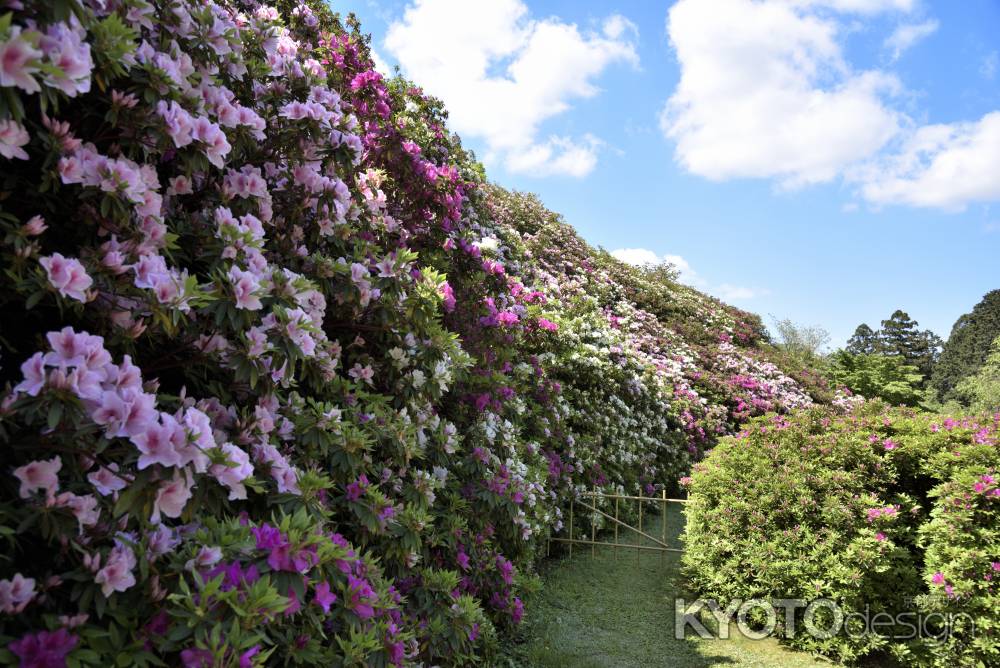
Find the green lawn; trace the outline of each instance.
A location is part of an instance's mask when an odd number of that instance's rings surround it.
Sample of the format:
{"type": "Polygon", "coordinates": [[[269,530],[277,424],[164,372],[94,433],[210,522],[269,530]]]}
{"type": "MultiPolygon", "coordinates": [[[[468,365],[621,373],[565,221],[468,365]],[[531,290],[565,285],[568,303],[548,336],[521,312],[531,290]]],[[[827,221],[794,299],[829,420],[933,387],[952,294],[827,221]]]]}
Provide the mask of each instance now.
{"type": "MultiPolygon", "coordinates": [[[[679,554],[672,553],[665,557],[645,550],[637,559],[635,550],[620,549],[616,560],[614,548],[597,548],[593,558],[590,547],[576,546],[573,556],[550,560],[543,567],[544,588],[527,603],[527,613],[516,644],[508,648],[498,665],[522,667],[618,668],[660,666],[672,668],[707,668],[715,666],[770,668],[830,667],[832,663],[785,649],[772,639],[756,641],[742,637],[734,626],[729,640],[701,639],[689,631],[687,639],[679,640],[674,638],[674,597],[683,596],[679,573],[679,554]]],[[[683,517],[675,506],[667,515],[668,533],[675,545],[683,517]]],[[[660,535],[660,518],[652,516],[648,533],[660,535]]]]}

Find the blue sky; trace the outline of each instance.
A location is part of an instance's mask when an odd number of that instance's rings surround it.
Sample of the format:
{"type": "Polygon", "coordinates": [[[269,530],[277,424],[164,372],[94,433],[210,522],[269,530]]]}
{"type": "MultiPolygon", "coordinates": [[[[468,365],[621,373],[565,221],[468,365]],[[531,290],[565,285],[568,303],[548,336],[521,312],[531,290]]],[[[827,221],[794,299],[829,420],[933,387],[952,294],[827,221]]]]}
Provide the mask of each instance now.
{"type": "Polygon", "coordinates": [[[332,3],[334,10],[358,14],[379,58],[443,99],[452,111],[452,126],[486,164],[490,178],[504,186],[536,192],[588,240],[631,259],[666,258],[681,266],[685,281],[749,310],[827,328],[836,347],[863,321],[875,326],[898,307],[945,338],[954,320],[1000,284],[1000,4],[997,0],[710,0],[593,2],[498,0],[356,0],[332,3]]]}

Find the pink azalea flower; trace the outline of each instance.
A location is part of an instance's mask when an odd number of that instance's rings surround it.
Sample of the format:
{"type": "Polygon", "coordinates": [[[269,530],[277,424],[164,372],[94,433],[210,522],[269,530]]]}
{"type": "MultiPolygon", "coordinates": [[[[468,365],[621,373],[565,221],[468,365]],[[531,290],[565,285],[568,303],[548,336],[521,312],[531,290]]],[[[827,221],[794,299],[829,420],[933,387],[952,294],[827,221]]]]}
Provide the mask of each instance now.
{"type": "Polygon", "coordinates": [[[945,578],[942,572],[938,571],[933,574],[932,578],[932,582],[937,585],[943,584],[945,582],[945,578]]]}
{"type": "Polygon", "coordinates": [[[210,418],[203,412],[195,408],[187,408],[184,413],[182,421],[182,433],[186,434],[182,438],[178,433],[179,443],[177,450],[181,458],[181,466],[192,465],[197,474],[207,472],[211,460],[206,453],[217,447],[210,418]]]}
{"type": "Polygon", "coordinates": [[[43,460],[35,461],[15,469],[13,473],[20,481],[19,496],[24,499],[30,498],[32,493],[39,490],[45,491],[47,498],[52,498],[59,487],[59,482],[57,474],[60,470],[62,465],[60,457],[56,456],[49,460],[43,460]]]}
{"type": "Polygon", "coordinates": [[[7,614],[18,614],[35,598],[35,580],[23,577],[20,573],[16,573],[11,580],[0,580],[0,612],[7,614]]]}
{"type": "Polygon", "coordinates": [[[192,571],[210,568],[219,562],[222,558],[222,552],[221,548],[217,547],[202,546],[199,551],[193,559],[187,561],[185,565],[186,569],[192,571]]]}
{"type": "Polygon", "coordinates": [[[46,379],[46,373],[43,353],[38,352],[23,363],[20,368],[25,379],[14,388],[14,392],[23,392],[31,396],[36,396],[44,386],[46,379]]]}
{"type": "Polygon", "coordinates": [[[150,423],[144,431],[132,435],[130,439],[137,448],[141,454],[137,463],[137,469],[142,470],[154,464],[171,467],[181,465],[181,457],[176,448],[176,435],[180,428],[176,421],[171,415],[161,414],[159,423],[150,423]]]}
{"type": "Polygon", "coordinates": [[[160,523],[161,515],[171,518],[179,518],[187,502],[192,496],[191,488],[193,485],[178,470],[171,481],[162,483],[157,493],[151,518],[152,523],[160,523]]]}
{"type": "Polygon", "coordinates": [[[364,382],[371,385],[373,380],[374,372],[370,364],[362,367],[358,362],[349,370],[348,374],[357,382],[364,382]]]}
{"type": "Polygon", "coordinates": [[[378,270],[378,277],[391,278],[395,277],[395,271],[393,262],[391,258],[387,257],[375,265],[378,270]]]}
{"type": "Polygon", "coordinates": [[[30,136],[27,130],[20,124],[12,120],[7,119],[0,121],[0,155],[8,159],[15,159],[27,160],[29,157],[22,147],[30,141],[30,136]]]}
{"type": "Polygon", "coordinates": [[[117,463],[112,463],[107,467],[101,466],[95,471],[90,472],[87,477],[89,482],[94,485],[96,489],[101,496],[105,496],[121,490],[125,488],[127,484],[125,480],[116,474],[119,468],[117,463]]]}
{"type": "Polygon", "coordinates": [[[194,127],[194,120],[188,112],[175,102],[171,101],[160,100],[157,105],[157,113],[163,120],[168,134],[176,147],[180,148],[191,143],[193,139],[192,134],[194,127]]]}
{"type": "Polygon", "coordinates": [[[117,545],[110,553],[104,567],[98,571],[95,577],[95,582],[101,586],[102,593],[106,598],[115,592],[124,592],[136,584],[136,580],[132,571],[136,565],[136,559],[132,550],[124,545],[117,545]]]}
{"type": "Polygon", "coordinates": [[[224,167],[224,158],[231,151],[231,146],[228,142],[226,135],[218,125],[210,121],[205,117],[200,117],[195,120],[192,132],[192,136],[203,144],[203,151],[210,163],[220,169],[224,167]]]}
{"type": "Polygon", "coordinates": [[[254,468],[247,453],[237,446],[231,443],[224,443],[220,448],[232,466],[228,466],[221,464],[215,464],[210,467],[209,473],[215,477],[218,482],[230,488],[229,500],[246,499],[246,489],[243,482],[253,474],[254,468]]]}
{"type": "Polygon", "coordinates": [[[353,263],[351,266],[351,273],[352,281],[357,284],[361,282],[369,276],[369,270],[365,265],[358,263],[353,263]]]}
{"type": "Polygon", "coordinates": [[[9,648],[12,653],[21,659],[20,666],[34,668],[62,667],[66,665],[66,657],[76,646],[79,640],[77,636],[70,633],[63,627],[54,631],[43,631],[25,635],[18,640],[10,643],[9,648]]]}
{"type": "Polygon", "coordinates": [[[47,61],[58,68],[60,73],[46,75],[46,84],[59,89],[69,97],[74,97],[78,94],[89,92],[91,85],[91,72],[93,68],[90,45],[86,41],[86,33],[74,17],[71,23],[61,22],[49,25],[45,34],[40,37],[39,44],[47,61]]]}
{"type": "Polygon", "coordinates": [[[99,521],[101,512],[99,507],[97,498],[92,495],[77,495],[71,492],[65,492],[55,497],[55,506],[69,508],[77,520],[79,528],[79,532],[82,536],[85,528],[96,525],[99,521]]]}
{"type": "Polygon", "coordinates": [[[64,296],[83,302],[87,301],[86,291],[92,286],[93,282],[78,259],[66,258],[59,253],[55,253],[50,256],[40,258],[39,262],[47,272],[49,282],[64,296]]]}
{"type": "Polygon", "coordinates": [[[315,587],[315,594],[314,603],[323,609],[324,613],[329,613],[331,607],[339,598],[332,592],[329,583],[324,581],[319,583],[315,587]]]}
{"type": "Polygon", "coordinates": [[[369,481],[366,475],[361,474],[357,480],[351,483],[346,486],[346,496],[347,500],[353,502],[358,500],[366,491],[369,485],[369,481]]]}
{"type": "Polygon", "coordinates": [[[228,276],[234,288],[236,303],[236,307],[240,309],[251,310],[259,310],[263,307],[260,298],[255,294],[260,288],[260,284],[257,279],[252,273],[242,270],[235,266],[229,269],[228,276]]]}
{"type": "Polygon", "coordinates": [[[362,620],[366,620],[371,619],[374,615],[374,608],[372,604],[377,596],[366,579],[361,578],[357,578],[352,575],[348,574],[348,590],[350,597],[347,607],[351,610],[362,620]]]}
{"type": "Polygon", "coordinates": [[[180,539],[175,530],[161,524],[148,534],[148,548],[146,554],[147,558],[151,561],[171,551],[180,544],[180,539]]]}
{"type": "MultiPolygon", "coordinates": [[[[41,216],[37,215],[31,218],[22,228],[22,231],[28,236],[37,236],[43,233],[48,227],[44,220],[41,216]]],[[[2,139],[2,129],[0,129],[0,139],[2,139]]],[[[2,127],[2,122],[0,122],[0,127],[2,127]]],[[[0,147],[0,152],[2,152],[2,147],[0,147]]]]}
{"type": "Polygon", "coordinates": [[[10,33],[7,41],[0,43],[0,86],[5,87],[15,86],[28,93],[40,92],[41,87],[32,75],[38,71],[39,60],[44,56],[41,51],[35,48],[26,37],[34,33],[22,34],[20,26],[14,25],[10,27],[10,33]]]}

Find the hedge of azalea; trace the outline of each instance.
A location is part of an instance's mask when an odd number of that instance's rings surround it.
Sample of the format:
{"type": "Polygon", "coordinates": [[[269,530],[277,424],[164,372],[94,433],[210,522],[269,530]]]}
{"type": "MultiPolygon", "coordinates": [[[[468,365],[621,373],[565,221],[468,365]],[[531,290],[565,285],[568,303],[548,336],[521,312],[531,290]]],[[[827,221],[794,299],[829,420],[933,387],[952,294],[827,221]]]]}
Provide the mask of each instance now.
{"type": "Polygon", "coordinates": [[[578,491],[594,486],[652,493],[675,483],[715,440],[751,416],[829,400],[827,389],[805,372],[779,367],[756,318],[676,284],[669,273],[628,268],[589,246],[532,198],[487,186],[481,168],[446,129],[444,108],[411,83],[377,73],[357,24],[344,25],[321,3],[185,0],[22,0],[0,18],[0,344],[0,663],[32,666],[467,665],[488,658],[497,635],[524,615],[519,593],[546,536],[562,531],[561,508],[578,491]]]}
{"type": "MultiPolygon", "coordinates": [[[[684,563],[695,589],[727,606],[732,599],[829,599],[840,605],[840,623],[825,604],[817,608],[816,635],[806,632],[803,605],[796,612],[796,632],[786,640],[791,645],[852,663],[866,659],[876,664],[889,657],[906,666],[994,666],[1000,662],[1000,416],[941,417],[871,402],[846,412],[815,408],[792,415],[762,417],[750,422],[740,434],[723,440],[695,470],[687,483],[690,491],[684,563]]],[[[789,630],[783,610],[776,615],[779,636],[789,630]]],[[[750,619],[764,626],[763,610],[757,607],[750,619]]]]}

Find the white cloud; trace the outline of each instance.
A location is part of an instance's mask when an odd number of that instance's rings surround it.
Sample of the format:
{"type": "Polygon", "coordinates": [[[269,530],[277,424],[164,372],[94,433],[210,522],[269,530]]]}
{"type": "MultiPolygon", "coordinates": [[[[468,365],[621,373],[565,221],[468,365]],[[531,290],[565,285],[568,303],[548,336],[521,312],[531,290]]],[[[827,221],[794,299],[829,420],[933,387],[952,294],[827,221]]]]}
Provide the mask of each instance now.
{"type": "Polygon", "coordinates": [[[694,285],[702,283],[701,279],[682,256],[667,254],[661,256],[653,251],[643,248],[622,248],[611,251],[611,255],[620,261],[637,266],[654,265],[668,263],[676,267],[679,273],[679,277],[682,282],[694,285]]]}
{"type": "Polygon", "coordinates": [[[862,184],[862,193],[867,200],[877,204],[903,204],[919,207],[930,207],[956,211],[962,210],[971,202],[1000,200],[1000,111],[994,111],[974,122],[928,125],[919,128],[905,139],[898,151],[860,170],[856,177],[862,184]]]}
{"type": "Polygon", "coordinates": [[[725,283],[718,286],[713,292],[724,301],[729,301],[746,300],[767,294],[767,292],[743,286],[738,286],[725,283]]]}
{"type": "Polygon", "coordinates": [[[892,59],[897,60],[907,50],[918,42],[934,33],[939,27],[938,21],[932,19],[919,23],[911,23],[898,26],[884,42],[884,47],[892,52],[892,59]]]}
{"type": "MultiPolygon", "coordinates": [[[[661,130],[675,142],[675,159],[688,171],[713,180],[740,178],[774,179],[785,188],[843,179],[856,185],[861,196],[873,205],[894,204],[959,211],[973,202],[1000,201],[1000,112],[987,113],[979,121],[921,126],[892,104],[905,91],[894,73],[881,70],[855,71],[845,57],[842,42],[857,14],[913,11],[916,0],[679,0],[668,13],[668,32],[680,66],[681,78],[661,114],[661,130]]],[[[883,43],[894,59],[940,26],[935,19],[902,23],[883,43]]],[[[997,52],[990,53],[981,65],[981,74],[989,80],[997,73],[997,52]]]]}
{"type": "Polygon", "coordinates": [[[895,10],[905,12],[909,12],[914,8],[916,0],[788,0],[793,4],[804,6],[828,7],[841,12],[851,12],[863,14],[872,14],[895,10]]]}
{"type": "Polygon", "coordinates": [[[679,271],[678,278],[681,283],[687,284],[714,295],[726,301],[746,300],[769,294],[767,290],[753,288],[725,283],[717,285],[712,285],[697,273],[686,259],[679,255],[664,254],[660,255],[651,250],[643,248],[622,248],[611,251],[612,256],[624,262],[637,266],[644,266],[668,263],[674,266],[679,271]]]}
{"type": "Polygon", "coordinates": [[[611,255],[617,259],[628,264],[639,266],[660,264],[663,261],[658,254],[648,249],[640,248],[622,248],[611,251],[611,255]]]}
{"type": "Polygon", "coordinates": [[[661,129],[676,145],[675,157],[687,171],[715,180],[735,178],[774,178],[787,187],[830,181],[838,176],[846,166],[871,156],[900,132],[901,117],[884,100],[901,89],[896,77],[881,71],[854,72],[845,60],[837,37],[842,27],[828,9],[871,13],[888,9],[909,9],[910,2],[850,0],[817,1],[797,0],[679,0],[668,13],[668,32],[680,65],[681,79],[661,115],[661,129]]]}
{"type": "Polygon", "coordinates": [[[623,63],[638,66],[635,25],[617,14],[605,19],[599,31],[584,31],[557,18],[533,19],[521,0],[415,0],[389,28],[384,45],[400,64],[406,76],[418,82],[429,93],[443,99],[448,108],[451,127],[459,133],[484,139],[489,151],[487,158],[501,159],[509,170],[538,175],[562,174],[580,177],[594,169],[601,142],[589,134],[579,138],[552,136],[539,140],[541,123],[570,109],[572,102],[599,94],[594,80],[612,64],[623,63]]]}
{"type": "Polygon", "coordinates": [[[980,74],[986,79],[992,81],[996,74],[1000,63],[1000,53],[994,50],[985,56],[980,66],[980,74]]]}
{"type": "Polygon", "coordinates": [[[602,141],[589,133],[579,142],[567,137],[552,136],[542,143],[537,142],[518,151],[508,153],[506,157],[506,167],[512,171],[542,176],[562,174],[577,177],[584,177],[596,166],[598,149],[604,145],[602,141]]]}
{"type": "Polygon", "coordinates": [[[381,74],[386,77],[392,77],[394,74],[393,68],[388,65],[388,64],[373,47],[370,52],[375,69],[381,74]]]}

